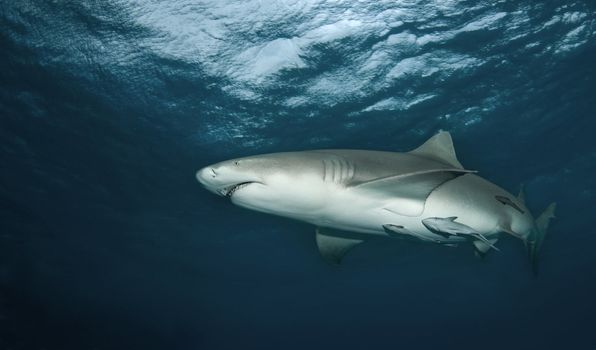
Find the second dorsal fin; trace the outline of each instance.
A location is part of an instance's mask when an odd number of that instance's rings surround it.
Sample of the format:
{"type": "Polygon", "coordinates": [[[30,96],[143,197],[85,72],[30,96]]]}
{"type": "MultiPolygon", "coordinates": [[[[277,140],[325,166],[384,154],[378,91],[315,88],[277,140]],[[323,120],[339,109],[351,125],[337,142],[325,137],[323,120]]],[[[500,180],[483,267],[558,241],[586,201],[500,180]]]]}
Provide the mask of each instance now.
{"type": "Polygon", "coordinates": [[[517,199],[521,204],[525,205],[525,196],[524,185],[522,184],[521,183],[519,192],[517,198],[517,199]]]}
{"type": "Polygon", "coordinates": [[[423,144],[417,148],[409,152],[409,153],[436,160],[453,166],[460,169],[463,169],[463,167],[457,158],[453,145],[452,139],[449,132],[441,131],[430,138],[423,144]]]}

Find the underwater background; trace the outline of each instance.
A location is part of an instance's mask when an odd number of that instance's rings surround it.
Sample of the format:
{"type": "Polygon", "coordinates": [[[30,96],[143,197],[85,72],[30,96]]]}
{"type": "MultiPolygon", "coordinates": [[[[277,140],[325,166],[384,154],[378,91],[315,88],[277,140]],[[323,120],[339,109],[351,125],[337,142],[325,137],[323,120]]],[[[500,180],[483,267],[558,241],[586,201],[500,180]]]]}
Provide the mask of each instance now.
{"type": "Polygon", "coordinates": [[[0,349],[444,349],[596,349],[596,137],[596,5],[595,1],[454,1],[190,0],[132,1],[0,0],[0,349]],[[441,129],[451,131],[460,163],[515,194],[524,183],[529,207],[536,216],[553,200],[559,205],[542,250],[538,276],[533,275],[522,244],[514,239],[501,239],[500,250],[478,260],[470,247],[450,248],[388,240],[371,241],[354,249],[339,267],[326,264],[317,252],[313,226],[242,209],[204,190],[194,178],[196,170],[213,162],[261,153],[324,148],[345,148],[405,151],[413,149],[441,129]]]}

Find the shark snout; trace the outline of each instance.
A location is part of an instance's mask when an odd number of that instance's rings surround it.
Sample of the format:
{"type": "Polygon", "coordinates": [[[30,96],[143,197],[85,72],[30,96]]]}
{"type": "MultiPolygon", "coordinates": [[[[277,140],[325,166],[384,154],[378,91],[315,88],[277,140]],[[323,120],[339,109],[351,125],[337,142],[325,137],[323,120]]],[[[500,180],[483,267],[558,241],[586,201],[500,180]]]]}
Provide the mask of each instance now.
{"type": "Polygon", "coordinates": [[[218,170],[217,166],[207,166],[197,171],[196,176],[198,182],[202,184],[204,188],[211,192],[220,196],[226,196],[229,190],[231,185],[235,182],[229,178],[229,174],[226,174],[226,171],[220,171],[221,169],[218,170]]]}
{"type": "Polygon", "coordinates": [[[218,173],[213,167],[209,166],[201,169],[196,172],[196,178],[198,181],[200,183],[209,190],[213,191],[215,186],[217,188],[217,181],[218,173]]]}
{"type": "Polygon", "coordinates": [[[196,172],[196,179],[209,191],[222,196],[227,196],[241,187],[238,186],[260,181],[256,177],[230,167],[226,164],[221,164],[217,164],[208,166],[201,169],[196,172]]]}

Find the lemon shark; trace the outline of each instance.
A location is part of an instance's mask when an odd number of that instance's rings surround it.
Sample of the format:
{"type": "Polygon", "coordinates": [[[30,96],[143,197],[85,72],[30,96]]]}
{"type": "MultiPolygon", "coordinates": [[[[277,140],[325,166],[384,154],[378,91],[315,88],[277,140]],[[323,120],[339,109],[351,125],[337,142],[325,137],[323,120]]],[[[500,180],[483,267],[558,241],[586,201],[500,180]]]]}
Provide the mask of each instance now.
{"type": "Polygon", "coordinates": [[[323,258],[337,264],[351,248],[375,236],[401,237],[436,244],[451,246],[471,243],[477,255],[484,256],[490,249],[499,250],[495,245],[502,233],[519,238],[525,243],[534,268],[550,219],[554,217],[554,202],[535,220],[525,205],[522,191],[517,197],[477,175],[476,171],[465,169],[457,159],[450,133],[441,131],[417,148],[409,152],[388,152],[364,150],[335,149],[265,154],[229,160],[207,166],[197,171],[196,178],[207,190],[230,199],[232,203],[250,209],[315,224],[316,243],[323,258]]]}

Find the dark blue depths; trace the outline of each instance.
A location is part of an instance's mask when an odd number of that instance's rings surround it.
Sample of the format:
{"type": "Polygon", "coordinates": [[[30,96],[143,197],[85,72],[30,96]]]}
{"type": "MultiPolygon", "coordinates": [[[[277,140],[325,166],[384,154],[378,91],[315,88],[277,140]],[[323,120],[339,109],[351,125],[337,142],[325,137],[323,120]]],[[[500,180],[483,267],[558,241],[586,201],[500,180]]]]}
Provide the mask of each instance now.
{"type": "Polygon", "coordinates": [[[594,228],[596,175],[596,20],[594,2],[474,1],[378,1],[374,2],[274,1],[14,1],[2,0],[0,8],[0,349],[245,349],[391,348],[414,349],[596,349],[596,239],[594,228]],[[199,188],[193,173],[206,164],[239,156],[271,152],[323,148],[350,148],[404,151],[415,147],[440,129],[451,131],[461,163],[514,193],[524,182],[530,207],[536,215],[552,200],[560,205],[542,252],[539,275],[533,278],[521,244],[511,238],[499,241],[500,251],[478,261],[469,246],[454,249],[378,239],[354,249],[340,267],[326,265],[316,251],[312,226],[244,210],[199,188]]]}

